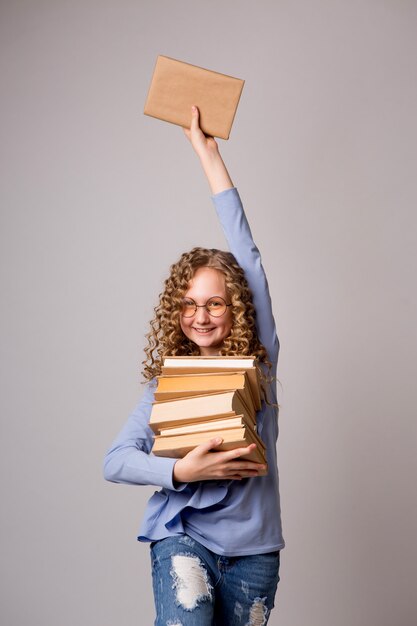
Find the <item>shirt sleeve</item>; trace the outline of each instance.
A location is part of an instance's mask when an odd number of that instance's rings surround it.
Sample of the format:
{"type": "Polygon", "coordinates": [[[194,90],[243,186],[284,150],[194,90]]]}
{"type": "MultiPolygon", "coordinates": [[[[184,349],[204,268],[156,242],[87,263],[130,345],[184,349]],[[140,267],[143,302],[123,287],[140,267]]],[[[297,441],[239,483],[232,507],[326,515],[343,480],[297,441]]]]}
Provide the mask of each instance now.
{"type": "Polygon", "coordinates": [[[151,412],[153,399],[153,389],[148,382],[142,399],[131,414],[126,423],[106,453],[103,466],[103,475],[106,480],[117,483],[161,486],[176,491],[182,491],[188,483],[173,483],[173,470],[176,459],[152,455],[151,449],[153,444],[153,433],[149,425],[149,420],[151,412]]]}
{"type": "Polygon", "coordinates": [[[215,207],[230,250],[243,270],[253,297],[253,301],[256,312],[256,324],[259,339],[266,349],[270,360],[275,365],[278,359],[279,346],[268,283],[261,259],[260,253],[253,239],[237,188],[231,188],[211,196],[215,207]]]}

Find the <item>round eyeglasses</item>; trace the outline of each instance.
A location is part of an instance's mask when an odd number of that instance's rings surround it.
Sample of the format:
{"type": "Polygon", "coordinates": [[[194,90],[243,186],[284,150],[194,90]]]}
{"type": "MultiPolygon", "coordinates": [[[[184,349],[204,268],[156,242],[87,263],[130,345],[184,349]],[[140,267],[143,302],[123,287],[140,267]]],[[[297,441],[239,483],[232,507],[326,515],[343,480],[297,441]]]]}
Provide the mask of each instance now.
{"type": "Polygon", "coordinates": [[[209,314],[214,317],[219,317],[225,314],[228,307],[232,306],[232,304],[227,304],[223,298],[215,296],[207,300],[207,302],[203,305],[197,305],[193,299],[187,298],[183,298],[182,302],[182,306],[181,313],[183,317],[191,317],[197,312],[197,308],[204,307],[209,314]]]}

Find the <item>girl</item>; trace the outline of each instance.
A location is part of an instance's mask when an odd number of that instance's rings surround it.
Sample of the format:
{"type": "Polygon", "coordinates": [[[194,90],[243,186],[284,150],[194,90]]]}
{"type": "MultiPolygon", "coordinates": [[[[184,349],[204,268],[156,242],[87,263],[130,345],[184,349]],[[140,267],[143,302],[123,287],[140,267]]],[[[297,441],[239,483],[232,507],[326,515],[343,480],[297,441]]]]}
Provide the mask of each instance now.
{"type": "Polygon", "coordinates": [[[212,192],[212,198],[231,252],[200,248],[184,253],[172,267],[148,334],[144,374],[148,381],[143,397],[107,453],[104,464],[104,476],[109,481],[128,484],[148,484],[163,487],[150,498],[137,540],[150,542],[154,596],[157,616],[155,626],[180,625],[262,626],[268,622],[279,579],[280,551],[285,544],[282,536],[276,446],[278,435],[278,417],[275,379],[279,347],[266,276],[237,191],[230,178],[214,138],[205,136],[200,128],[198,108],[192,107],[190,129],[183,130],[200,160],[212,192]],[[148,424],[156,385],[156,376],[161,373],[162,357],[170,355],[255,355],[264,380],[262,408],[257,414],[258,431],[267,447],[268,475],[259,476],[262,465],[242,458],[256,445],[229,451],[215,450],[222,440],[212,439],[178,460],[152,455],[152,432],[148,424]],[[209,300],[216,295],[215,312],[209,300]]]}

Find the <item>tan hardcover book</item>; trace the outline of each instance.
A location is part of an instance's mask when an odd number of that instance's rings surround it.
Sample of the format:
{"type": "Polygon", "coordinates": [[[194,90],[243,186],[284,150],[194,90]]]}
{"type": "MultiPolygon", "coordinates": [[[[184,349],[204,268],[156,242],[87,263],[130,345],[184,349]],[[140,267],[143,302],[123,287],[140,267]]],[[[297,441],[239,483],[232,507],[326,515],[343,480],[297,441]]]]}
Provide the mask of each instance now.
{"type": "Polygon", "coordinates": [[[253,357],[217,357],[186,356],[182,357],[164,357],[163,361],[162,372],[163,375],[189,374],[198,372],[205,373],[215,373],[227,370],[238,371],[247,371],[253,400],[256,410],[260,410],[261,406],[260,387],[260,379],[258,370],[255,366],[256,359],[253,357]]]}
{"type": "Polygon", "coordinates": [[[158,384],[154,396],[155,400],[166,400],[180,397],[198,395],[206,393],[238,389],[242,391],[246,405],[251,413],[256,413],[256,411],[249,382],[248,376],[246,372],[219,372],[217,373],[199,373],[176,375],[163,375],[157,377],[158,384]]]}
{"type": "Polygon", "coordinates": [[[216,447],[216,450],[229,450],[247,446],[254,442],[258,446],[250,453],[241,458],[255,461],[261,463],[266,463],[266,456],[264,448],[259,445],[258,439],[254,437],[254,432],[245,427],[236,427],[238,428],[224,429],[217,431],[185,434],[171,437],[155,436],[152,453],[158,456],[163,456],[173,458],[182,458],[186,454],[197,446],[217,436],[222,437],[223,443],[216,447]]]}
{"type": "Polygon", "coordinates": [[[189,129],[191,118],[191,105],[196,105],[200,112],[200,126],[205,134],[228,140],[245,80],[210,70],[162,55],[158,55],[147,97],[144,109],[145,114],[189,129]]]}
{"type": "Polygon", "coordinates": [[[165,366],[188,367],[192,365],[204,367],[206,364],[217,368],[222,367],[227,368],[231,368],[235,371],[242,369],[246,369],[254,366],[256,359],[254,356],[196,356],[189,355],[185,356],[167,356],[163,357],[163,362],[165,366]]]}
{"type": "Polygon", "coordinates": [[[161,428],[158,435],[154,435],[157,438],[161,437],[168,438],[175,435],[192,434],[198,434],[206,432],[212,432],[212,437],[217,436],[221,436],[222,431],[240,427],[244,427],[250,430],[253,441],[263,450],[265,450],[265,445],[259,436],[256,430],[256,426],[252,422],[248,422],[244,416],[229,417],[231,416],[221,419],[215,419],[211,421],[198,423],[191,422],[175,428],[161,428]]]}
{"type": "Polygon", "coordinates": [[[256,426],[252,423],[247,423],[246,419],[242,415],[241,416],[222,418],[203,422],[186,424],[182,426],[163,428],[160,429],[160,435],[166,437],[174,435],[180,435],[189,433],[204,432],[222,429],[225,428],[232,428],[245,426],[245,425],[254,430],[256,426]]]}
{"type": "Polygon", "coordinates": [[[164,401],[157,401],[153,404],[150,417],[149,425],[155,433],[161,428],[172,426],[172,427],[187,424],[191,422],[201,422],[224,417],[233,417],[237,415],[244,415],[248,422],[255,424],[255,415],[248,412],[240,390],[208,394],[197,396],[164,401]]]}

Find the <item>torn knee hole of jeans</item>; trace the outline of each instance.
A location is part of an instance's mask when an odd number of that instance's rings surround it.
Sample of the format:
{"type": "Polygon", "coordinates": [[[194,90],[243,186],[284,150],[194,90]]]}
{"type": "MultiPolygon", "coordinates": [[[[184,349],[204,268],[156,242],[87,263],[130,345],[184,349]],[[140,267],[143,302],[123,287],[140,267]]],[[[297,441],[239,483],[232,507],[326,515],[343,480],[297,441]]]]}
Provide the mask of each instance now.
{"type": "Polygon", "coordinates": [[[179,606],[186,610],[191,611],[195,609],[200,601],[212,599],[212,587],[209,581],[207,572],[198,556],[186,555],[174,555],[171,557],[172,567],[170,573],[173,579],[173,588],[176,589],[176,600],[179,606]]]}
{"type": "Polygon", "coordinates": [[[259,597],[254,599],[253,603],[250,608],[249,621],[247,626],[265,626],[266,622],[268,611],[266,604],[266,597],[262,598],[259,597]]]}

